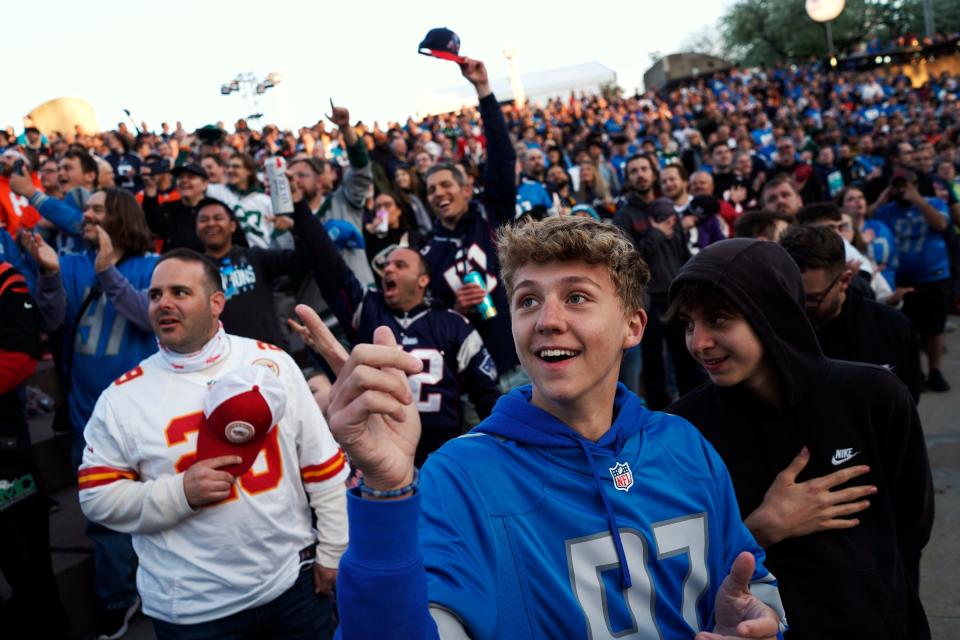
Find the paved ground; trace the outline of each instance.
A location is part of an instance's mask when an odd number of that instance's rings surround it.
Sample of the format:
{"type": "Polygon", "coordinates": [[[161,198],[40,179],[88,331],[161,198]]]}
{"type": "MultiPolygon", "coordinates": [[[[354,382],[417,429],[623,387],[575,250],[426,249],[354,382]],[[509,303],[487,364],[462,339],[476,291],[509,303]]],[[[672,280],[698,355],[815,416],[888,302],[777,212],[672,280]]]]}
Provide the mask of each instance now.
{"type": "MultiPolygon", "coordinates": [[[[921,572],[921,596],[936,640],[952,640],[960,637],[960,552],[956,537],[960,529],[960,330],[947,335],[947,350],[943,370],[953,387],[950,392],[943,394],[924,393],[919,408],[923,422],[936,492],[936,516],[932,538],[924,553],[921,572]]],[[[954,315],[951,319],[954,323],[960,324],[954,315]]]]}
{"type": "MultiPolygon", "coordinates": [[[[934,640],[954,640],[960,637],[960,548],[956,538],[960,531],[960,330],[947,335],[947,352],[944,363],[944,373],[954,390],[943,394],[924,393],[919,408],[923,422],[935,483],[937,513],[931,540],[924,553],[922,565],[921,594],[931,626],[934,640]]],[[[153,640],[154,636],[149,623],[139,615],[133,622],[128,638],[132,640],[153,640]]],[[[952,316],[951,321],[957,323],[960,319],[952,316]]]]}

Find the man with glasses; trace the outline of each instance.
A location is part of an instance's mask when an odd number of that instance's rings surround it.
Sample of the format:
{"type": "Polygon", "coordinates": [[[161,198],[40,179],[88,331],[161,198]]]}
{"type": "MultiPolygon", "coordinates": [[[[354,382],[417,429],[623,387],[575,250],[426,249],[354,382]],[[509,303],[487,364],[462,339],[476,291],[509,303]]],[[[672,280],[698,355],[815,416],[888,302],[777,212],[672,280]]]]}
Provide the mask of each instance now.
{"type": "Polygon", "coordinates": [[[921,377],[917,336],[908,319],[893,307],[867,299],[859,289],[849,287],[854,272],[846,264],[842,238],[827,226],[798,225],[788,230],[779,242],[800,267],[805,292],[806,312],[814,327],[825,355],[834,359],[875,364],[889,368],[908,388],[916,402],[919,398],[921,377]]]}

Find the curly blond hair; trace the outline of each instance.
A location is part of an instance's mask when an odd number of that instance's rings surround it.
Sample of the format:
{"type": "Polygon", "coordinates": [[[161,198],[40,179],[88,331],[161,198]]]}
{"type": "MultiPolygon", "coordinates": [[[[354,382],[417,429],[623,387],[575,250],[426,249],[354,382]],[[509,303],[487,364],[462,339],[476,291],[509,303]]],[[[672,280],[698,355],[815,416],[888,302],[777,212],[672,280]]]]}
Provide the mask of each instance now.
{"type": "Polygon", "coordinates": [[[606,266],[625,313],[629,315],[643,308],[645,289],[650,277],[649,268],[629,240],[617,226],[587,218],[572,216],[556,216],[537,221],[529,220],[516,225],[504,225],[497,234],[498,254],[501,265],[501,272],[508,299],[513,298],[513,280],[518,269],[529,263],[540,265],[556,262],[578,261],[606,266]]]}

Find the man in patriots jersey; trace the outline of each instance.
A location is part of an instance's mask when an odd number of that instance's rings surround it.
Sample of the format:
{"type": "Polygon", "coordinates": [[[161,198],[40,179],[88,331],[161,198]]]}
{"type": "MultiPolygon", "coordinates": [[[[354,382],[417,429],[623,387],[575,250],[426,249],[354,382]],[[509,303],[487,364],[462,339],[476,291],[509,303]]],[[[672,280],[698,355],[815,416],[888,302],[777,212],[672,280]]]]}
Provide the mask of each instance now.
{"type": "Polygon", "coordinates": [[[472,199],[472,192],[465,175],[450,163],[435,164],[427,173],[427,199],[438,220],[432,240],[422,251],[433,277],[430,288],[434,298],[444,305],[466,315],[489,347],[503,384],[522,376],[517,355],[510,339],[510,311],[500,278],[500,268],[493,236],[499,227],[513,219],[516,209],[515,154],[502,112],[491,90],[484,63],[466,58],[461,67],[462,74],[476,87],[488,151],[482,199],[472,199]],[[498,314],[490,319],[482,319],[474,310],[488,293],[491,297],[498,314]],[[464,276],[477,271],[484,279],[486,289],[475,284],[464,284],[464,276]]]}
{"type": "Polygon", "coordinates": [[[454,311],[437,306],[425,296],[431,279],[424,258],[413,249],[400,247],[390,252],[383,270],[383,289],[364,288],[325,232],[319,219],[311,214],[305,201],[296,203],[294,215],[294,232],[298,246],[313,262],[312,267],[321,293],[345,330],[352,344],[372,342],[375,329],[382,325],[388,326],[403,349],[424,363],[424,371],[408,379],[424,430],[417,447],[416,464],[421,465],[426,457],[445,442],[460,435],[463,427],[462,394],[467,393],[481,419],[489,415],[499,395],[497,369],[479,334],[463,316],[454,311]]]}
{"type": "MultiPolygon", "coordinates": [[[[365,475],[359,487],[347,496],[352,543],[341,562],[338,586],[342,638],[373,638],[383,628],[402,638],[611,638],[616,637],[717,639],[723,637],[773,638],[784,623],[775,579],[762,565],[764,555],[740,520],[731,480],[715,452],[686,420],[647,410],[617,379],[623,351],[639,343],[647,320],[642,307],[649,271],[628,240],[610,225],[581,217],[554,217],[500,231],[498,250],[510,298],[514,343],[533,384],[513,391],[498,402],[491,417],[471,433],[448,443],[430,458],[419,476],[412,463],[420,425],[404,374],[420,373],[423,363],[397,350],[392,333],[379,327],[374,344],[357,346],[350,355],[324,352],[340,374],[330,393],[330,428],[365,475]]],[[[319,344],[331,344],[321,323],[310,322],[319,344]]]]}
{"type": "Polygon", "coordinates": [[[940,371],[944,346],[944,330],[951,297],[950,261],[944,233],[949,225],[950,217],[946,203],[942,199],[925,197],[919,192],[917,174],[910,171],[896,170],[889,184],[880,197],[872,219],[886,224],[893,232],[896,238],[898,256],[897,287],[913,288],[912,292],[905,294],[903,311],[915,324],[923,339],[929,365],[927,388],[939,392],[949,391],[950,386],[940,371]]]}
{"type": "MultiPolygon", "coordinates": [[[[87,517],[116,530],[132,533],[139,561],[137,585],[159,638],[287,638],[322,637],[330,632],[331,604],[315,592],[332,593],[337,564],[347,542],[343,483],[349,470],[295,362],[276,346],[226,334],[218,320],[225,302],[219,270],[209,260],[190,250],[179,248],[158,261],[149,289],[150,317],[161,350],[116,380],[101,396],[85,431],[87,445],[79,473],[80,503],[87,517]],[[209,385],[250,364],[264,367],[279,379],[286,409],[245,471],[236,468],[237,476],[221,468],[242,463],[240,455],[223,455],[198,461],[198,432],[211,416],[203,411],[209,385]],[[310,524],[315,514],[317,531],[310,524]]],[[[236,443],[250,425],[238,419],[227,424],[227,438],[236,443]]]]}

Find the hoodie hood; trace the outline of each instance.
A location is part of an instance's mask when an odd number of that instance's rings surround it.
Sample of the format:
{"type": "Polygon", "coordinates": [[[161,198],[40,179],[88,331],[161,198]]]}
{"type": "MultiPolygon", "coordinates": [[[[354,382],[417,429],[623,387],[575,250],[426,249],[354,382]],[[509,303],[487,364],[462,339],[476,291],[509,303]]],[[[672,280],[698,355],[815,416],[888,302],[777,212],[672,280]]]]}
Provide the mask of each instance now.
{"type": "Polygon", "coordinates": [[[743,314],[763,344],[765,355],[771,358],[781,381],[781,401],[786,408],[796,405],[804,395],[808,381],[816,379],[816,371],[823,371],[824,356],[805,311],[805,295],[800,271],[789,254],[776,243],[739,238],[718,242],[701,251],[682,268],[670,286],[670,300],[674,299],[682,285],[695,282],[713,286],[728,296],[743,314]]]}
{"type": "Polygon", "coordinates": [[[621,570],[621,583],[624,589],[630,588],[632,582],[615,515],[601,477],[601,472],[594,458],[594,453],[609,452],[615,456],[619,455],[629,437],[640,432],[651,415],[643,406],[638,397],[627,390],[623,384],[618,383],[617,390],[614,400],[614,419],[610,428],[596,443],[582,436],[560,420],[531,403],[532,385],[526,385],[515,389],[498,400],[490,416],[472,431],[504,438],[535,447],[580,449],[586,460],[605,510],[609,530],[613,539],[621,570]]]}

